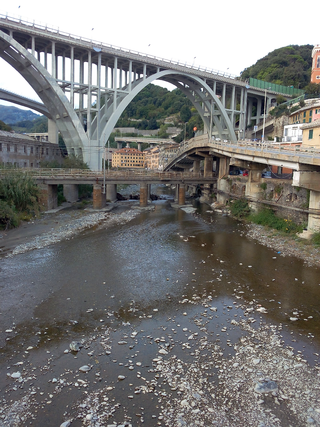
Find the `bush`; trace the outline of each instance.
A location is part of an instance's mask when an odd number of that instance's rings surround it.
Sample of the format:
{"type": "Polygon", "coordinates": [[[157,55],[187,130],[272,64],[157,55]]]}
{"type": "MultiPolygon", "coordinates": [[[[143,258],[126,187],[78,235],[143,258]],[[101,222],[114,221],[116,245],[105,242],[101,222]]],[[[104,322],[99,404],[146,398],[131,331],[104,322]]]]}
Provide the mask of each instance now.
{"type": "Polygon", "coordinates": [[[39,199],[39,190],[33,178],[28,174],[13,168],[5,173],[0,182],[0,199],[4,200],[9,206],[13,206],[17,211],[38,212],[39,208],[38,197],[39,199]]]}
{"type": "Polygon", "coordinates": [[[9,204],[2,200],[0,200],[0,229],[5,229],[17,227],[19,224],[19,220],[17,215],[14,211],[9,205],[9,204]]]}
{"type": "Polygon", "coordinates": [[[320,232],[315,233],[312,237],[312,243],[316,246],[318,246],[316,247],[320,246],[320,232]]]}
{"type": "Polygon", "coordinates": [[[231,202],[229,206],[230,208],[231,213],[234,217],[239,219],[247,217],[250,215],[251,210],[246,199],[239,199],[231,202]]]}
{"type": "Polygon", "coordinates": [[[302,232],[303,226],[295,223],[292,220],[279,217],[277,217],[275,213],[269,208],[265,208],[256,213],[251,215],[250,218],[251,221],[257,224],[269,227],[285,233],[295,233],[302,232]]]}

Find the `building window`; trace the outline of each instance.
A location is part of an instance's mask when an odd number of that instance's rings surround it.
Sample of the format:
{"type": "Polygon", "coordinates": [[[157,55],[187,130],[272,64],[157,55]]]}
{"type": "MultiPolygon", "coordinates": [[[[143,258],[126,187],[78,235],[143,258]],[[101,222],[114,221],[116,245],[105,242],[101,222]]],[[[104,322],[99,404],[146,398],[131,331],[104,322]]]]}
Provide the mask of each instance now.
{"type": "Polygon", "coordinates": [[[2,151],[2,143],[0,143],[0,151],[2,151]]]}
{"type": "Polygon", "coordinates": [[[33,154],[34,147],[32,145],[30,148],[30,154],[33,154]]]}
{"type": "Polygon", "coordinates": [[[16,154],[18,150],[16,149],[18,148],[17,145],[14,145],[14,151],[16,154]]]}
{"type": "Polygon", "coordinates": [[[11,145],[7,144],[7,152],[10,152],[10,146],[11,145]]]}
{"type": "Polygon", "coordinates": [[[317,74],[316,79],[320,79],[320,75],[318,75],[317,74]]]}
{"type": "Polygon", "coordinates": [[[28,152],[27,151],[26,146],[24,146],[24,153],[28,152]]]}
{"type": "Polygon", "coordinates": [[[49,153],[49,149],[47,148],[46,148],[46,155],[50,154],[49,153]]]}
{"type": "Polygon", "coordinates": [[[317,68],[320,68],[320,54],[317,58],[317,68]]]}
{"type": "Polygon", "coordinates": [[[306,110],[303,114],[304,119],[306,116],[306,110]]]}
{"type": "Polygon", "coordinates": [[[33,163],[30,163],[30,167],[33,168],[33,163]]]}
{"type": "Polygon", "coordinates": [[[313,139],[313,129],[309,130],[309,134],[308,137],[309,141],[311,139],[313,139]]]}

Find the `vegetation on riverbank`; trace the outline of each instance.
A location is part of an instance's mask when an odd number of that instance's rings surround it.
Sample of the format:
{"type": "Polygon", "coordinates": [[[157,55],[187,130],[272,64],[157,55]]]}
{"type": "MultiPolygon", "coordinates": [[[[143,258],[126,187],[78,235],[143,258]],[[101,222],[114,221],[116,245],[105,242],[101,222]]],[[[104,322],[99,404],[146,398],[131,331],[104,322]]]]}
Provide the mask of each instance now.
{"type": "Polygon", "coordinates": [[[8,170],[0,181],[0,229],[4,229],[17,227],[21,220],[29,219],[32,216],[39,212],[40,208],[39,199],[39,189],[31,176],[16,169],[8,170]]]}
{"type": "Polygon", "coordinates": [[[261,209],[257,212],[253,212],[250,208],[247,199],[239,199],[232,201],[229,206],[231,213],[235,218],[240,219],[244,219],[253,223],[271,228],[287,234],[291,234],[302,233],[304,226],[301,224],[296,224],[293,220],[277,216],[275,212],[271,208],[267,207],[261,209]]]}

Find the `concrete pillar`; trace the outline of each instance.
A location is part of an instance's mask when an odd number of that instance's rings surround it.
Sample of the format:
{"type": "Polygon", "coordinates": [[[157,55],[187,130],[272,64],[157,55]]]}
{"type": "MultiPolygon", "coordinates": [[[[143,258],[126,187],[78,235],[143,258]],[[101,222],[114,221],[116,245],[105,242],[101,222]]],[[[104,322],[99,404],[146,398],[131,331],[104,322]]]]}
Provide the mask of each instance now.
{"type": "Polygon", "coordinates": [[[177,202],[178,202],[179,198],[179,186],[177,183],[175,190],[175,196],[174,201],[177,202]]]}
{"type": "Polygon", "coordinates": [[[228,181],[225,179],[218,179],[217,184],[217,203],[224,205],[226,204],[230,197],[228,194],[230,190],[230,187],[228,181]]]}
{"type": "Polygon", "coordinates": [[[113,202],[117,200],[117,185],[115,184],[107,184],[106,187],[106,200],[113,202]]]}
{"type": "Polygon", "coordinates": [[[122,142],[118,141],[117,142],[117,148],[118,150],[122,148],[122,142]]]}
{"type": "Polygon", "coordinates": [[[245,196],[252,200],[249,202],[249,206],[255,211],[257,211],[259,207],[257,203],[255,203],[255,200],[258,200],[261,196],[262,190],[260,185],[261,183],[261,173],[262,171],[265,167],[265,165],[259,164],[251,164],[248,176],[248,182],[247,180],[246,187],[245,196]]]}
{"type": "Polygon", "coordinates": [[[223,177],[227,177],[229,175],[229,171],[230,159],[226,157],[221,157],[223,158],[219,158],[219,172],[218,176],[219,180],[223,178],[223,177]]]}
{"type": "Polygon", "coordinates": [[[178,189],[178,204],[181,205],[185,205],[185,184],[179,184],[178,189]]]}
{"type": "Polygon", "coordinates": [[[140,186],[140,207],[146,207],[148,203],[148,187],[146,183],[141,183],[140,186]]]}
{"type": "Polygon", "coordinates": [[[151,197],[150,199],[151,195],[151,184],[147,184],[147,196],[148,200],[151,200],[151,197]]]}
{"type": "Polygon", "coordinates": [[[204,177],[212,177],[213,175],[213,157],[205,157],[204,162],[204,177]]]}
{"type": "Polygon", "coordinates": [[[309,209],[312,210],[309,214],[308,219],[308,231],[315,232],[319,232],[320,230],[320,191],[318,191],[310,190],[309,209]]]}
{"type": "Polygon", "coordinates": [[[39,184],[40,192],[40,196],[39,198],[40,204],[45,210],[49,210],[54,209],[58,207],[58,187],[59,186],[55,185],[39,184]]]}
{"type": "Polygon", "coordinates": [[[49,142],[58,144],[58,130],[56,124],[52,119],[48,119],[48,140],[49,142]]]}
{"type": "Polygon", "coordinates": [[[77,184],[64,184],[63,187],[63,194],[67,202],[75,202],[77,201],[79,197],[78,186],[77,184]]]}
{"type": "Polygon", "coordinates": [[[94,184],[93,187],[93,209],[99,209],[103,208],[106,204],[106,196],[103,192],[103,189],[101,185],[99,184],[94,184]]]}
{"type": "Polygon", "coordinates": [[[142,147],[142,143],[140,142],[138,142],[138,150],[141,151],[142,147]]]}
{"type": "Polygon", "coordinates": [[[200,174],[200,160],[194,160],[193,163],[193,173],[195,176],[199,176],[200,174]]]}

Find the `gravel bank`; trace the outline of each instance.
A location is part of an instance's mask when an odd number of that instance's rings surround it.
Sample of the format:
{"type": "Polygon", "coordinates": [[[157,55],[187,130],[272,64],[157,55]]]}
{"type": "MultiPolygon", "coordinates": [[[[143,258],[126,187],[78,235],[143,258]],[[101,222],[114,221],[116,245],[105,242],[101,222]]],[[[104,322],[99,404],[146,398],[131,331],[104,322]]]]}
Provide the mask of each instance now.
{"type": "Polygon", "coordinates": [[[27,243],[19,244],[6,256],[9,257],[36,249],[40,249],[64,240],[68,240],[81,232],[99,225],[104,227],[123,224],[131,220],[140,213],[138,210],[129,209],[128,211],[117,213],[101,211],[92,213],[87,211],[77,212],[77,217],[73,219],[68,219],[56,228],[52,228],[50,231],[43,233],[31,238],[27,243]]]}
{"type": "Polygon", "coordinates": [[[255,239],[261,244],[280,252],[282,256],[294,256],[303,260],[309,266],[315,266],[320,267],[320,248],[316,248],[307,241],[300,241],[289,236],[280,235],[276,230],[270,229],[260,225],[252,224],[247,224],[247,237],[255,239]]]}

